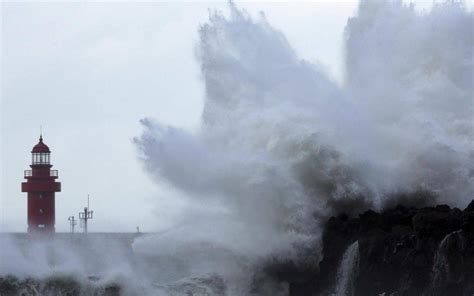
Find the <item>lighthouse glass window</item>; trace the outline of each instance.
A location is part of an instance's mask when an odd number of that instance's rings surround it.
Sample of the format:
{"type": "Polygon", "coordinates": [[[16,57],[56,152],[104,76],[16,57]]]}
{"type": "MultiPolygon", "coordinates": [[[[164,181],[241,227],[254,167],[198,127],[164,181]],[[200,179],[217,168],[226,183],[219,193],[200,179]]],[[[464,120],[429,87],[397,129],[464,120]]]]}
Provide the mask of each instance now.
{"type": "Polygon", "coordinates": [[[48,153],[33,153],[32,156],[32,163],[35,164],[49,164],[50,162],[50,154],[48,153]]]}

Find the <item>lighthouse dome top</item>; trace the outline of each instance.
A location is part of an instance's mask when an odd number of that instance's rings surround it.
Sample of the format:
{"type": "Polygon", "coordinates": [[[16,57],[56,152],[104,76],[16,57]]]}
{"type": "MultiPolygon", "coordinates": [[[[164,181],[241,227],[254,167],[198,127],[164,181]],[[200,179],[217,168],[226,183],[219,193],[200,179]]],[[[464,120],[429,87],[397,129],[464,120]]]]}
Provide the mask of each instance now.
{"type": "Polygon", "coordinates": [[[42,136],[40,136],[38,144],[35,145],[32,150],[32,153],[50,153],[50,151],[49,147],[45,144],[44,145],[42,136]]]}

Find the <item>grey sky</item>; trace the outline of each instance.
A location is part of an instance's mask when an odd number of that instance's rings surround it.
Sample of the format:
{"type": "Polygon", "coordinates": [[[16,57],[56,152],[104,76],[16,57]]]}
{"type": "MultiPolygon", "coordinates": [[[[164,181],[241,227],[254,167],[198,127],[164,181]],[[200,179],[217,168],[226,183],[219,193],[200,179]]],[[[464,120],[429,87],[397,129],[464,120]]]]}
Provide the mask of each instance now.
{"type": "MultiPolygon", "coordinates": [[[[62,192],[56,195],[56,230],[68,231],[67,217],[78,213],[85,204],[87,193],[91,193],[91,206],[96,215],[91,225],[91,231],[133,231],[138,224],[144,232],[165,228],[186,206],[185,196],[164,184],[154,184],[142,169],[131,139],[141,133],[140,118],[147,117],[158,118],[160,122],[193,130],[199,126],[203,92],[199,68],[194,52],[199,24],[206,22],[209,8],[216,8],[226,12],[226,2],[89,3],[85,2],[65,3],[2,3],[2,41],[1,146],[1,231],[26,231],[26,194],[20,192],[23,170],[28,169],[31,148],[37,141],[41,124],[45,141],[51,148],[54,168],[59,170],[62,192]]],[[[236,3],[254,16],[264,10],[267,19],[275,28],[282,31],[301,58],[323,64],[335,79],[340,80],[342,76],[342,41],[345,22],[356,10],[357,0],[333,1],[321,1],[309,3],[284,3],[250,2],[236,3]]],[[[420,1],[421,8],[427,8],[432,1],[420,1]]]]}

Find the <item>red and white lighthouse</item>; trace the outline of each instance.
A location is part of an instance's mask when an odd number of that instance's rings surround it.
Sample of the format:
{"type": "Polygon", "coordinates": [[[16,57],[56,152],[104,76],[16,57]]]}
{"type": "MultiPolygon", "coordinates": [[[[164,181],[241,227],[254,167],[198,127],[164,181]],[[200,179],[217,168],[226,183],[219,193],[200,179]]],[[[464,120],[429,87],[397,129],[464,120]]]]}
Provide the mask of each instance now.
{"type": "Polygon", "coordinates": [[[22,183],[22,192],[27,192],[28,222],[28,233],[55,233],[55,192],[61,192],[61,183],[56,181],[58,174],[58,170],[51,170],[50,157],[50,149],[45,143],[44,145],[42,136],[39,137],[39,143],[34,146],[31,152],[32,156],[31,170],[24,170],[24,177],[27,181],[22,183]]]}

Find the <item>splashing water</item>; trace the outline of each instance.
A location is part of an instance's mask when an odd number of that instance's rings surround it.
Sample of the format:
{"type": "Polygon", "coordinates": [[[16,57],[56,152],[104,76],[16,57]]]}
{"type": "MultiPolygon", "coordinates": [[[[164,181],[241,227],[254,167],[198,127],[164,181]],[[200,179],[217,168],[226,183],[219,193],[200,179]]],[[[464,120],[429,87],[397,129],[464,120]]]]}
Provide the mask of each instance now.
{"type": "Polygon", "coordinates": [[[188,213],[201,223],[189,223],[188,234],[202,233],[201,239],[218,242],[223,246],[245,256],[255,257],[278,253],[292,257],[301,245],[311,245],[319,240],[321,223],[330,215],[342,211],[354,213],[370,208],[380,209],[396,200],[399,195],[425,191],[437,201],[463,207],[474,193],[474,114],[472,74],[473,70],[473,17],[462,4],[451,1],[435,5],[431,11],[420,14],[411,6],[399,1],[362,0],[356,17],[349,19],[346,29],[346,78],[341,88],[322,69],[298,57],[282,33],[273,28],[264,17],[255,20],[231,4],[230,18],[217,13],[210,14],[209,22],[201,27],[198,54],[205,86],[205,102],[200,130],[194,134],[175,127],[165,126],[151,119],[142,120],[145,131],[136,141],[146,168],[158,182],[166,182],[185,193],[194,203],[218,205],[219,211],[201,206],[198,211],[188,213]]]}
{"type": "Polygon", "coordinates": [[[350,245],[344,253],[337,271],[336,286],[335,292],[334,296],[350,296],[354,295],[355,279],[357,276],[359,265],[359,245],[358,240],[350,245]]]}

